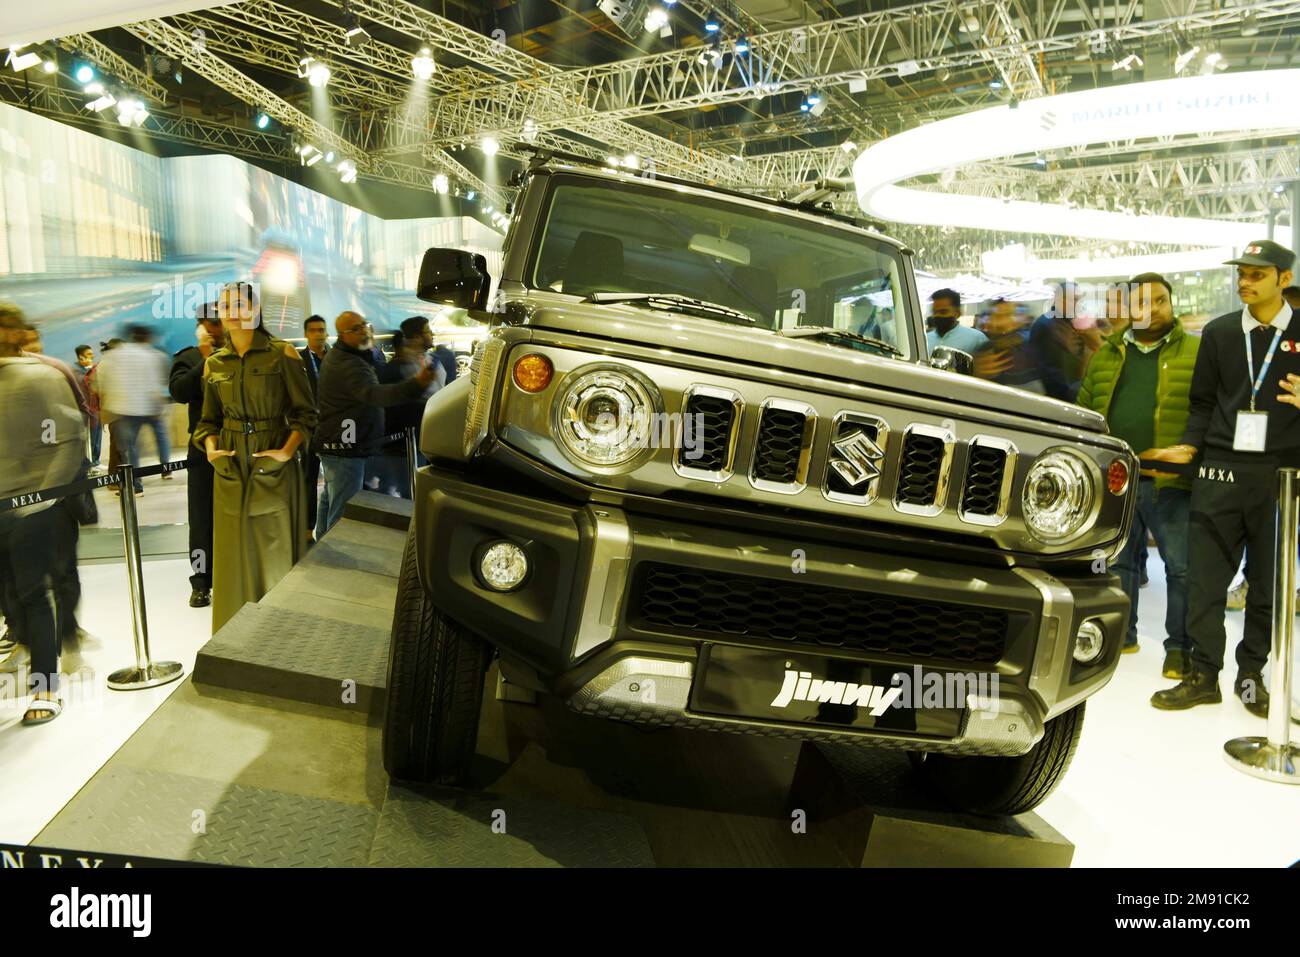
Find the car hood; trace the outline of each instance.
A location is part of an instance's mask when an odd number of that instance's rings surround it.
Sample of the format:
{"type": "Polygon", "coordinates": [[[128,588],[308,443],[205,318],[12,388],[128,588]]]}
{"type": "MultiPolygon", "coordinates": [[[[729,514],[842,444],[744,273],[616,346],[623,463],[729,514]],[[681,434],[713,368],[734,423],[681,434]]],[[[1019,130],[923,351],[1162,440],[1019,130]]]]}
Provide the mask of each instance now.
{"type": "Polygon", "coordinates": [[[1073,404],[956,373],[931,368],[927,364],[877,356],[821,340],[783,337],[766,330],[632,305],[578,303],[557,294],[554,298],[532,295],[528,326],[629,342],[686,353],[710,356],[725,356],[728,360],[882,388],[896,393],[928,398],[943,396],[956,404],[1036,418],[1091,432],[1106,433],[1104,417],[1073,404]]]}

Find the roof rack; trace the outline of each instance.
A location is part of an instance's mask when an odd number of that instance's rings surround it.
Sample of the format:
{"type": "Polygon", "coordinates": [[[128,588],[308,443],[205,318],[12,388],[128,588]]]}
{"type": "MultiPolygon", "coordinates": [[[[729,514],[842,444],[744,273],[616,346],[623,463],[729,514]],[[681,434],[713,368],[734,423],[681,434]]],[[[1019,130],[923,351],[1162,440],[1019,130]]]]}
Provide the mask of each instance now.
{"type": "MultiPolygon", "coordinates": [[[[665,182],[699,188],[704,187],[716,192],[753,201],[759,201],[783,208],[831,218],[861,228],[868,228],[885,235],[885,229],[880,223],[839,212],[831,208],[826,198],[834,192],[843,192],[852,188],[851,180],[843,179],[822,179],[793,199],[773,198],[662,174],[656,172],[654,179],[665,182]]],[[[535,170],[553,160],[604,170],[611,168],[590,157],[532,145],[521,147],[521,151],[532,154],[525,170],[515,172],[509,181],[512,187],[520,187],[535,170]]]]}

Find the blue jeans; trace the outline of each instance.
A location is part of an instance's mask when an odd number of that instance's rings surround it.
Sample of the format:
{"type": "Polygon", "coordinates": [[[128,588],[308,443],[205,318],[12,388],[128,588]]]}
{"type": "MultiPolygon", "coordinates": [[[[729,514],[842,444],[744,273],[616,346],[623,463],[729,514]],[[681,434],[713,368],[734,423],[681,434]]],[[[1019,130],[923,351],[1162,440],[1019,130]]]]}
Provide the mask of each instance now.
{"type": "MultiPolygon", "coordinates": [[[[119,446],[119,461],[128,462],[134,471],[139,469],[138,437],[142,428],[147,425],[152,430],[157,447],[160,463],[169,461],[170,449],[166,431],[160,418],[143,416],[121,416],[110,424],[111,439],[119,446]]],[[[136,490],[143,489],[142,481],[137,477],[133,483],[136,490]]]]}
{"type": "Polygon", "coordinates": [[[345,457],[322,454],[320,460],[324,484],[317,507],[317,517],[315,535],[317,541],[340,520],[347,502],[363,487],[368,457],[345,457]]]}
{"type": "Polygon", "coordinates": [[[90,438],[90,459],[92,465],[98,466],[100,462],[102,442],[103,425],[97,418],[89,430],[90,438]]]}
{"type": "Polygon", "coordinates": [[[1158,551],[1166,570],[1167,599],[1165,651],[1190,650],[1185,625],[1187,603],[1188,529],[1190,506],[1190,491],[1174,488],[1156,489],[1154,480],[1142,479],[1139,483],[1137,507],[1131,534],[1115,565],[1115,571],[1131,601],[1131,612],[1125,644],[1136,644],[1140,577],[1139,552],[1146,550],[1148,529],[1156,539],[1158,551]]]}

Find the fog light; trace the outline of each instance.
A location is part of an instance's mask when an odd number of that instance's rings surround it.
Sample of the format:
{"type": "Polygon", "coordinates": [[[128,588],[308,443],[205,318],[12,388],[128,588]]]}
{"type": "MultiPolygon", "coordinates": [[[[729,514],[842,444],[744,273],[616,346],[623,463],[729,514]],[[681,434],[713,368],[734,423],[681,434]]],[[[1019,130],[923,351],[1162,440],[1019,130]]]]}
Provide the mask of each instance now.
{"type": "Polygon", "coordinates": [[[513,378],[516,385],[526,393],[538,393],[545,390],[552,380],[553,374],[553,365],[547,357],[539,354],[528,354],[518,359],[513,368],[513,378]]]}
{"type": "Polygon", "coordinates": [[[511,542],[499,541],[489,546],[482,552],[479,562],[479,576],[484,585],[496,591],[507,592],[518,588],[527,576],[529,568],[527,557],[523,549],[511,542]]]}
{"type": "Polygon", "coordinates": [[[1095,619],[1088,619],[1079,628],[1074,646],[1073,656],[1076,661],[1082,664],[1089,664],[1095,662],[1101,655],[1104,648],[1105,632],[1095,619]]]}

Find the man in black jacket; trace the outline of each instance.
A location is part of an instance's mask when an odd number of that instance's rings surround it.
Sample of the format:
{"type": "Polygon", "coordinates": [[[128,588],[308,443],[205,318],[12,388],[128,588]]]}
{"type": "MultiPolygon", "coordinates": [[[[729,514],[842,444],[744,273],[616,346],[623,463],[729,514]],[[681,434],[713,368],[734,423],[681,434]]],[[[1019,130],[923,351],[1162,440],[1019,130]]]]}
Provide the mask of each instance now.
{"type": "MultiPolygon", "coordinates": [[[[318,315],[312,315],[304,322],[304,332],[307,342],[306,346],[298,350],[303,359],[313,396],[318,400],[319,372],[329,347],[326,320],[318,315]]],[[[317,518],[318,489],[320,470],[320,459],[308,448],[304,453],[304,478],[306,487],[308,510],[308,528],[314,530],[317,518]]]]}
{"type": "Polygon", "coordinates": [[[1236,649],[1237,673],[1233,692],[1253,715],[1267,716],[1268,696],[1261,674],[1270,651],[1278,468],[1300,466],[1300,415],[1295,394],[1300,377],[1300,315],[1295,315],[1281,294],[1293,277],[1294,253],[1268,240],[1249,244],[1241,256],[1227,263],[1237,267],[1238,294],[1245,308],[1219,317],[1205,325],[1190,387],[1190,413],[1182,444],[1158,451],[1149,458],[1195,466],[1190,510],[1187,635],[1193,645],[1192,667],[1179,685],[1153,695],[1152,706],[1169,711],[1222,701],[1217,677],[1224,660],[1226,593],[1246,548],[1249,552],[1248,593],[1242,641],[1236,649]]]}
{"type": "Polygon", "coordinates": [[[317,542],[339,520],[347,501],[362,488],[367,460],[381,446],[384,433],[383,407],[414,401],[434,380],[435,370],[426,362],[415,376],[401,383],[383,385],[379,382],[372,357],[370,328],[362,316],[348,310],[336,319],[337,344],[326,355],[321,367],[318,395],[320,418],[311,446],[320,457],[325,486],[319,505],[315,529],[317,542]]]}
{"type": "MultiPolygon", "coordinates": [[[[205,607],[211,604],[213,520],[213,493],[214,471],[204,452],[189,441],[187,445],[187,498],[192,591],[189,601],[190,607],[205,607]]],[[[215,302],[199,308],[196,330],[198,345],[181,350],[174,355],[169,377],[169,392],[174,401],[188,405],[188,430],[191,437],[202,412],[204,386],[203,381],[204,364],[210,355],[224,346],[224,328],[217,315],[215,302]]]]}

